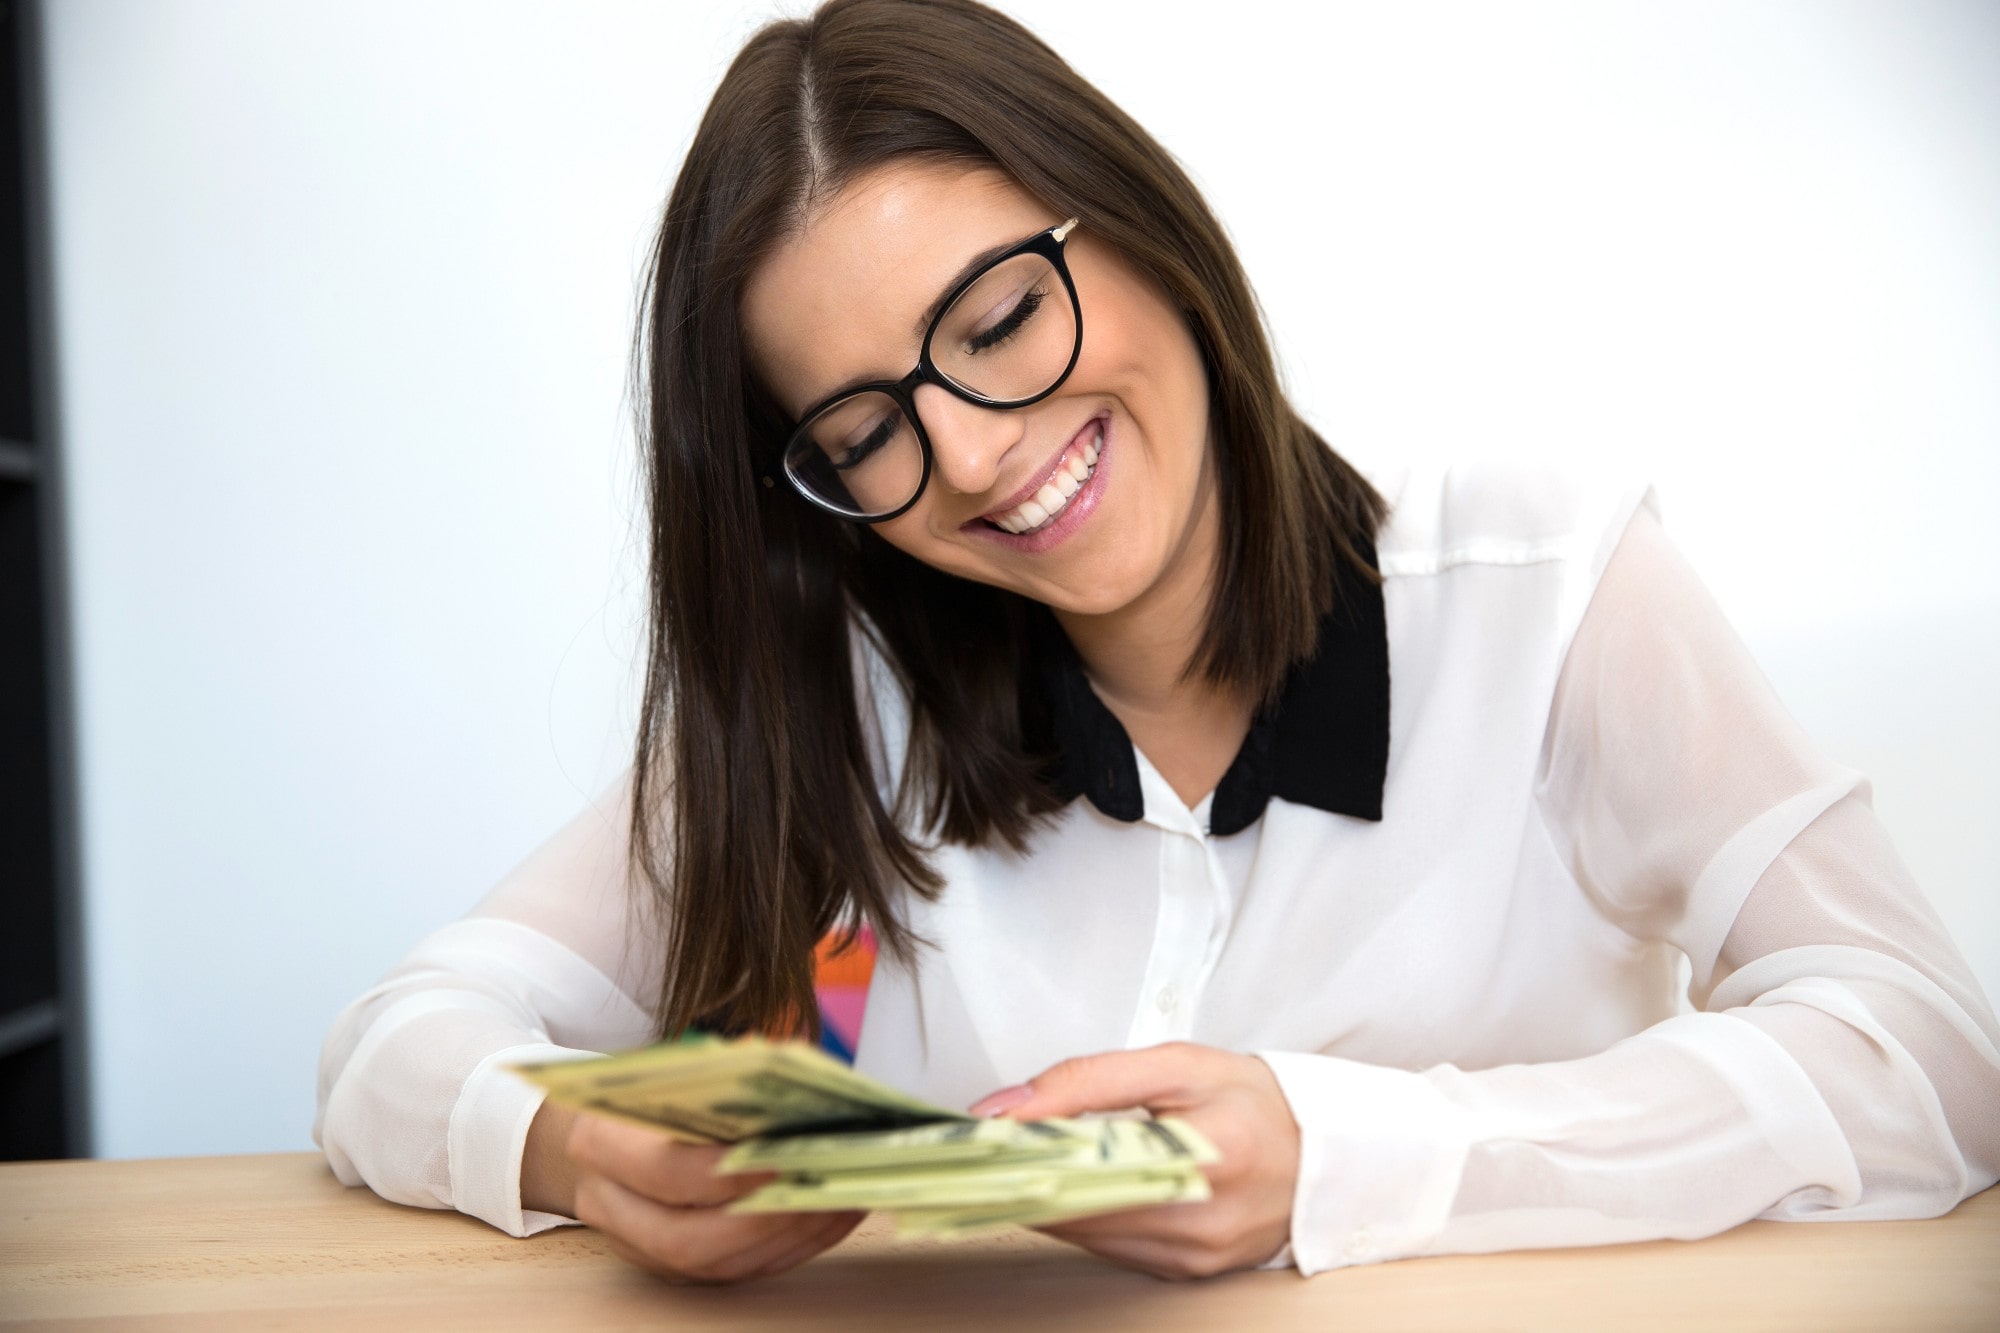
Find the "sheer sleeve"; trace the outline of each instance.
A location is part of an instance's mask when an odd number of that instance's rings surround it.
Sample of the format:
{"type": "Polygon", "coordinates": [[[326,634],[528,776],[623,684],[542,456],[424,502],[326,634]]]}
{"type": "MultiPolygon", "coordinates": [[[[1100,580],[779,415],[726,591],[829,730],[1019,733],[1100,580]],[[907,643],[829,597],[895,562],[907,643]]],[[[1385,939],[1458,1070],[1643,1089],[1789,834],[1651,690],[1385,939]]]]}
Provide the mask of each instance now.
{"type": "Polygon", "coordinates": [[[1865,1219],[1936,1216],[2000,1177],[2000,1027],[1966,964],[1884,834],[1861,776],[1825,759],[1785,711],[1705,590],[1642,508],[1611,556],[1565,659],[1546,734],[1536,798],[1548,834],[1593,905],[1638,940],[1671,942],[1689,957],[1693,1007],[1585,1059],[1469,1071],[1446,1065],[1416,1074],[1318,1056],[1269,1055],[1310,1143],[1294,1215],[1293,1255],[1304,1271],[1409,1255],[1705,1236],[1752,1218],[1865,1219]]]}
{"type": "Polygon", "coordinates": [[[366,1184],[387,1199],[416,1206],[459,1209],[519,1237],[571,1221],[556,1215],[522,1211],[519,1195],[520,1157],[542,1094],[503,1067],[518,1060],[562,1058],[638,1045],[652,1036],[648,1005],[659,984],[658,949],[636,931],[626,867],[629,777],[579,814],[500,883],[470,915],[433,933],[336,1019],[321,1052],[316,1139],[343,1184],[366,1184]]]}

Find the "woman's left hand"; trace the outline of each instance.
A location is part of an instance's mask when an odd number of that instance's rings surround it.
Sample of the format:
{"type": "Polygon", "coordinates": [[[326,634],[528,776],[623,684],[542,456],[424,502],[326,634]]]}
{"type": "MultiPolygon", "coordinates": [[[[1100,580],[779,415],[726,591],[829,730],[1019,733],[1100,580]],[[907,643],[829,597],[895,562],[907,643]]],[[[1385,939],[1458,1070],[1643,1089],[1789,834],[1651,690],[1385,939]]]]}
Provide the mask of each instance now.
{"type": "Polygon", "coordinates": [[[1205,1276],[1260,1264],[1272,1258],[1289,1240],[1292,1201],[1299,1167],[1299,1131],[1274,1075],[1261,1059],[1189,1043],[1171,1043],[1140,1050],[1101,1054],[1062,1061],[1026,1084],[996,1092],[971,1108],[971,1113],[1027,1120],[1140,1107],[1189,1122],[1215,1145],[1222,1160],[1205,1168],[1213,1192],[1209,1201],[1137,1208],[1049,1226],[1045,1232],[1119,1263],[1170,1278],[1205,1276]]]}

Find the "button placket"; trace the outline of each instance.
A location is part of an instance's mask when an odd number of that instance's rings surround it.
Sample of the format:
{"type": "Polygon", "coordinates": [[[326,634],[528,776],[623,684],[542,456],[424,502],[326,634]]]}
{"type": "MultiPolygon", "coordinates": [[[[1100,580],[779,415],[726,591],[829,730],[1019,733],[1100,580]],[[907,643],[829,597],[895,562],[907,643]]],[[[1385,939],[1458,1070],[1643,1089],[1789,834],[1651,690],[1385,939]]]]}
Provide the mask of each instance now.
{"type": "Polygon", "coordinates": [[[1217,851],[1215,838],[1205,834],[1197,840],[1201,863],[1201,875],[1206,893],[1207,929],[1200,942],[1198,955],[1190,964],[1187,972],[1188,982],[1179,988],[1179,1000],[1191,1010],[1204,992],[1218,964],[1235,916],[1235,894],[1217,851]]]}
{"type": "Polygon", "coordinates": [[[1201,838],[1187,831],[1162,832],[1158,866],[1158,912],[1153,942],[1129,1039],[1135,1047],[1188,1037],[1191,1027],[1191,987],[1202,964],[1213,929],[1212,914],[1213,898],[1204,865],[1206,857],[1201,838]]]}

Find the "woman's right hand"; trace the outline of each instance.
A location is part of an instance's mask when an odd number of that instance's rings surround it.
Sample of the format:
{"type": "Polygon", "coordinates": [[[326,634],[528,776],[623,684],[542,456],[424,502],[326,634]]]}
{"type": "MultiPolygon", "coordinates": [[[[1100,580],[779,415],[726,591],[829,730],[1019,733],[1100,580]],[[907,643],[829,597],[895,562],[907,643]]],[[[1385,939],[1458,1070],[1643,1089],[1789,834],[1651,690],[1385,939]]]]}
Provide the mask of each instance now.
{"type": "Polygon", "coordinates": [[[623,1259],[670,1281],[684,1283],[728,1283],[775,1275],[838,1243],[866,1216],[860,1212],[730,1214],[725,1205],[773,1179],[770,1175],[714,1175],[727,1146],[689,1144],[639,1126],[587,1113],[576,1114],[565,1147],[575,1173],[574,1216],[600,1232],[623,1259]]]}

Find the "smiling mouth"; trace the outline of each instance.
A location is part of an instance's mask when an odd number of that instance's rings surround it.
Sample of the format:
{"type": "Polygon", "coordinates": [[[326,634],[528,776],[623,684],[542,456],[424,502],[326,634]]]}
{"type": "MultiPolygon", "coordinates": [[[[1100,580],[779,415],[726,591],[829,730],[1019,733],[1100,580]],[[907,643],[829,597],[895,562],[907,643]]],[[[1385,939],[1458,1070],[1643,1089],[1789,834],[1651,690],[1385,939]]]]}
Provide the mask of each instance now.
{"type": "Polygon", "coordinates": [[[1050,524],[1063,512],[1094,474],[1103,441],[1104,423],[1101,419],[1093,423],[1088,437],[1067,447],[1048,477],[1032,496],[1015,507],[984,516],[983,520],[1002,531],[1015,535],[1026,535],[1050,524]]]}

